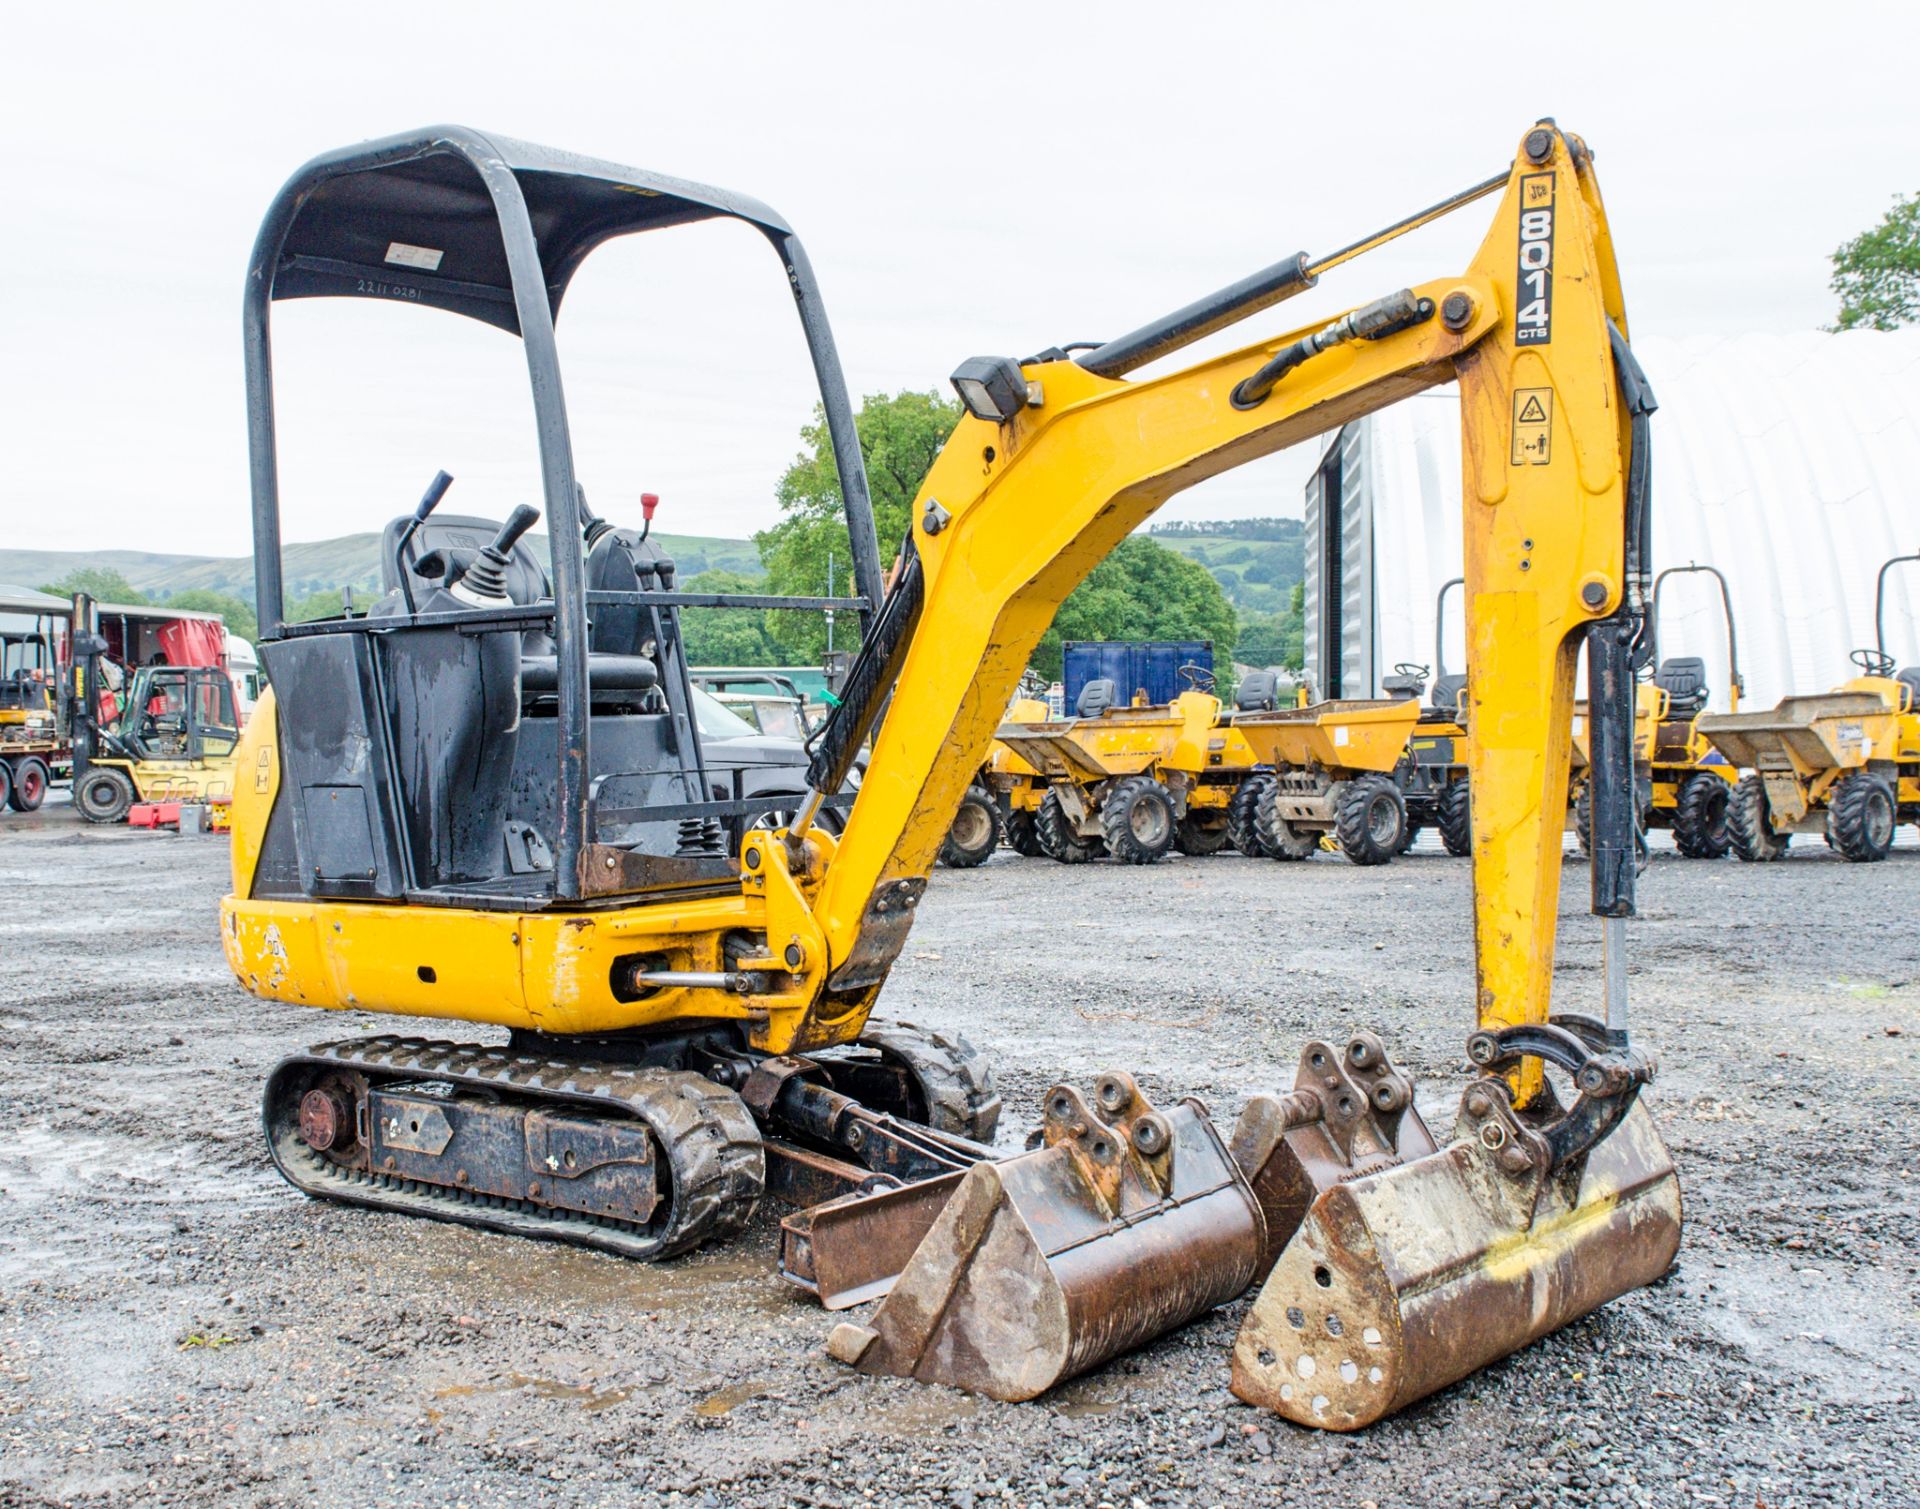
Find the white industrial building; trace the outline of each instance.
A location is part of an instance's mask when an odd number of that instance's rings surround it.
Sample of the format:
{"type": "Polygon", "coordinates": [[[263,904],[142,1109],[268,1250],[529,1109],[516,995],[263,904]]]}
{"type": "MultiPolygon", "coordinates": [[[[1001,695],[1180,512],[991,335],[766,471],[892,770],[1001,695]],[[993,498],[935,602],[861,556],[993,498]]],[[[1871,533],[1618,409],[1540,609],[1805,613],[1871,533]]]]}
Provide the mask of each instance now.
{"type": "MultiPolygon", "coordinates": [[[[1731,586],[1747,706],[1768,706],[1786,694],[1827,689],[1854,673],[1848,652],[1873,645],[1875,574],[1891,556],[1920,552],[1920,330],[1642,340],[1634,345],[1660,405],[1653,421],[1654,569],[1697,562],[1718,567],[1731,586]]],[[[1461,469],[1457,395],[1449,386],[1347,426],[1330,440],[1306,492],[1306,666],[1316,695],[1377,696],[1396,662],[1434,662],[1436,593],[1461,568],[1461,469]]],[[[1660,655],[1698,655],[1706,659],[1715,708],[1723,708],[1726,649],[1717,589],[1709,576],[1671,577],[1662,599],[1660,655]]],[[[1887,647],[1902,666],[1920,664],[1920,565],[1907,565],[1888,578],[1887,647]]],[[[1460,592],[1446,600],[1445,664],[1452,672],[1465,669],[1460,592]]]]}

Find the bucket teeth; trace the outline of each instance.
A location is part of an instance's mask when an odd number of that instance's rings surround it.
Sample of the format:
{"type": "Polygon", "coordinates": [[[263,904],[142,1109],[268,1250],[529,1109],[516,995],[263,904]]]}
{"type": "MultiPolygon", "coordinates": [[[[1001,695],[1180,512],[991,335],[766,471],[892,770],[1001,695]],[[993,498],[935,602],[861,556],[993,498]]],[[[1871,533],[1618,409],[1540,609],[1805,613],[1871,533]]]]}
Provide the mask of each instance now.
{"type": "Polygon", "coordinates": [[[1090,1100],[1069,1086],[1055,1086],[1043,1100],[1042,1145],[1031,1152],[971,1168],[870,1321],[841,1323],[828,1340],[831,1355],[866,1372],[908,1376],[1012,1401],[1023,1400],[1167,1332],[1243,1292],[1258,1276],[1265,1227],[1252,1192],[1197,1100],[1187,1099],[1163,1113],[1153,1108],[1128,1075],[1102,1075],[1090,1100]]]}
{"type": "Polygon", "coordinates": [[[1243,1324],[1232,1357],[1233,1392],[1302,1425],[1341,1430],[1361,1428],[1661,1276],[1671,1264],[1680,1241],[1680,1194],[1673,1163],[1644,1105],[1637,1102],[1579,1164],[1553,1170],[1506,1099],[1480,1082],[1467,1092],[1479,1109],[1463,1112],[1452,1142],[1438,1152],[1332,1187],[1320,1195],[1264,1283],[1243,1324]]]}

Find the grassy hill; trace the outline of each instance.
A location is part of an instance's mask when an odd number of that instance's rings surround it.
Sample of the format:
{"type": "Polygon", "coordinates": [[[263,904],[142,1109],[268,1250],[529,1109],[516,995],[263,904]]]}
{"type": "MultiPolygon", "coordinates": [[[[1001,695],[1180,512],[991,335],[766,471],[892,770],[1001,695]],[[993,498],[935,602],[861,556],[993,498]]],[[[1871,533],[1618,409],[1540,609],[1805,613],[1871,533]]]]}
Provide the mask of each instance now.
{"type": "Polygon", "coordinates": [[[1303,578],[1303,521],[1289,518],[1263,518],[1212,522],[1176,522],[1151,526],[1152,539],[1201,563],[1216,577],[1233,606],[1244,613],[1283,613],[1288,609],[1292,586],[1303,578]]]}
{"type": "MultiPolygon", "coordinates": [[[[0,582],[31,587],[57,581],[76,569],[92,567],[119,572],[131,585],[157,600],[195,589],[231,594],[251,602],[254,588],[251,556],[213,557],[116,549],[76,552],[0,549],[0,582]]],[[[378,584],[377,535],[370,531],[318,542],[288,544],[284,550],[286,590],[290,599],[351,585],[359,595],[372,595],[378,584]]],[[[653,536],[674,559],[682,578],[715,567],[754,574],[762,570],[757,550],[751,541],[659,533],[653,536]]],[[[528,535],[527,542],[544,561],[548,549],[545,535],[528,535]]]]}

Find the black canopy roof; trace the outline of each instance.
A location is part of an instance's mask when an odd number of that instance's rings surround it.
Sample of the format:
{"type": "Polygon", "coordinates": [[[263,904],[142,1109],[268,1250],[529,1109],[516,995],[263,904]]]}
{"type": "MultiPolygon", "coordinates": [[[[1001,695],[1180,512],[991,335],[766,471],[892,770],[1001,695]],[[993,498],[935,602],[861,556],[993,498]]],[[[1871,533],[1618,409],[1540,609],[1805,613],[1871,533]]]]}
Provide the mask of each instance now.
{"type": "Polygon", "coordinates": [[[522,198],[534,236],[550,308],[556,316],[570,278],[590,251],[610,237],[724,216],[747,220],[778,241],[792,234],[784,220],[752,197],[457,126],[440,126],[335,151],[308,162],[284,188],[256,246],[256,270],[270,270],[271,298],[354,296],[413,301],[462,313],[518,334],[520,327],[501,227],[501,196],[522,198]]]}

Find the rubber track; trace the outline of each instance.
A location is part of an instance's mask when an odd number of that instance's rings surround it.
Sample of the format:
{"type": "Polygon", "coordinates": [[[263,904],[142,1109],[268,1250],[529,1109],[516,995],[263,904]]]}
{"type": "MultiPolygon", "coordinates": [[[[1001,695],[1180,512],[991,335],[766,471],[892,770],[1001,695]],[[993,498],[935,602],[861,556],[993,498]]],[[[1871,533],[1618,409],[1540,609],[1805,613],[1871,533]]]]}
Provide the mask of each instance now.
{"type": "Polygon", "coordinates": [[[1002,1109],[990,1065],[965,1037],[923,1029],[909,1022],[869,1020],[857,1046],[876,1049],[910,1066],[928,1100],[928,1126],[984,1143],[992,1143],[1002,1109]]]}
{"type": "Polygon", "coordinates": [[[509,1233],[566,1242],[642,1259],[665,1259],[735,1234],[750,1221],[765,1185],[765,1155],[759,1131],[745,1104],[730,1090],[693,1072],[540,1058],[499,1048],[387,1035],[326,1044],[281,1062],[269,1081],[263,1115],[272,1157],[291,1184],[314,1197],[434,1218],[509,1233]],[[650,1128],[671,1172],[665,1219],[644,1225],[343,1167],[308,1148],[296,1132],[297,1106],[276,1117],[272,1100],[287,1076],[297,1069],[329,1067],[365,1075],[373,1087],[434,1083],[565,1109],[640,1119],[650,1128]]]}

